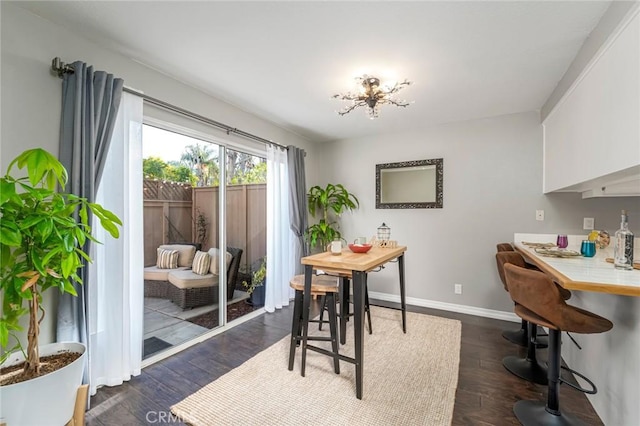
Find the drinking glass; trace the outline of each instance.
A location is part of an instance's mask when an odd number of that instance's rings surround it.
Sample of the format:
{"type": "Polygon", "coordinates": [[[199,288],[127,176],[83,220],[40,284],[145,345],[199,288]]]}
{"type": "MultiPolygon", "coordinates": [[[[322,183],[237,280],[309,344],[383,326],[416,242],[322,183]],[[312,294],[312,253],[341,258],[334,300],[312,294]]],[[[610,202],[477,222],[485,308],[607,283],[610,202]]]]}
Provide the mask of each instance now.
{"type": "Polygon", "coordinates": [[[561,249],[565,249],[568,245],[568,239],[567,235],[563,234],[559,234],[557,237],[557,246],[561,249]]]}
{"type": "Polygon", "coordinates": [[[581,250],[581,254],[585,257],[593,257],[595,254],[596,250],[595,241],[584,240],[582,241],[581,250]]]}

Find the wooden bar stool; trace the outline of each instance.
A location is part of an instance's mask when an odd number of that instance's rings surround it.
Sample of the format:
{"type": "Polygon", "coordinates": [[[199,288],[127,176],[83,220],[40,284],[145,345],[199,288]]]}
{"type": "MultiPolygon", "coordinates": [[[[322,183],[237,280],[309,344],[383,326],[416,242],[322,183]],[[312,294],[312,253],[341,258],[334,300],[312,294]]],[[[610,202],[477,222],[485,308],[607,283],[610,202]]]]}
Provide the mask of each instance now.
{"type": "Polygon", "coordinates": [[[560,375],[561,363],[561,331],[589,334],[606,332],[613,327],[611,321],[585,310],[566,304],[556,284],[544,273],[525,269],[512,264],[504,264],[504,270],[510,294],[516,304],[515,311],[517,315],[531,323],[549,328],[548,383],[548,392],[546,405],[543,401],[518,401],[514,406],[514,413],[522,425],[572,425],[583,424],[578,419],[560,410],[559,401],[559,384],[564,383],[579,391],[591,394],[598,392],[596,386],[585,376],[568,368],[562,367],[585,380],[593,389],[584,389],[564,380],[560,375]]]}
{"type": "MultiPolygon", "coordinates": [[[[352,278],[352,274],[341,274],[328,272],[327,275],[333,276],[339,278],[339,293],[340,309],[338,313],[340,320],[340,330],[339,335],[341,344],[346,344],[346,323],[353,314],[349,309],[350,291],[350,283],[352,278]]],[[[367,321],[369,335],[372,334],[372,325],[367,282],[367,276],[365,276],[365,302],[364,309],[367,321]]],[[[323,299],[322,308],[320,315],[320,320],[319,329],[322,329],[324,311],[326,302],[323,299]]]]}
{"type": "MultiPolygon", "coordinates": [[[[337,323],[336,295],[339,291],[338,278],[325,275],[312,275],[311,296],[321,296],[325,299],[328,311],[330,336],[307,336],[307,341],[330,341],[332,346],[332,352],[322,348],[307,344],[306,348],[332,357],[334,361],[334,370],[336,374],[340,374],[339,362],[337,323]]],[[[292,324],[289,361],[288,370],[293,370],[296,348],[302,339],[302,330],[308,326],[303,323],[303,315],[304,275],[295,275],[290,282],[290,287],[295,290],[294,309],[292,324]]],[[[306,352],[303,347],[301,366],[301,375],[305,376],[306,356],[306,352]]],[[[322,323],[322,319],[316,320],[309,319],[309,322],[322,323]]]]}

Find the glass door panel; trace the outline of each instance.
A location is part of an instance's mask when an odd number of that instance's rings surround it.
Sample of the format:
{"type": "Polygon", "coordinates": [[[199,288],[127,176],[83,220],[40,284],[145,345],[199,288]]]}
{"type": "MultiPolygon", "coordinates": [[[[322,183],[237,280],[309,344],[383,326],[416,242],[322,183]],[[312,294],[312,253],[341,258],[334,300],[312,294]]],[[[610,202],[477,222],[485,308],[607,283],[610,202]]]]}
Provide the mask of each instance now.
{"type": "Polygon", "coordinates": [[[234,290],[233,295],[228,294],[227,321],[229,322],[262,307],[264,303],[266,240],[266,158],[235,150],[227,149],[226,154],[226,222],[226,238],[229,249],[242,254],[236,270],[234,264],[229,272],[231,282],[229,288],[234,290]]]}
{"type": "Polygon", "coordinates": [[[212,249],[219,249],[219,202],[220,150],[218,145],[170,131],[147,125],[143,128],[144,218],[144,256],[145,262],[144,285],[144,359],[161,351],[194,338],[219,325],[218,278],[216,268],[206,264],[212,249]],[[171,251],[178,251],[177,263],[161,264],[172,256],[171,251]],[[159,249],[168,250],[169,254],[165,257],[166,251],[160,256],[159,249]]]}

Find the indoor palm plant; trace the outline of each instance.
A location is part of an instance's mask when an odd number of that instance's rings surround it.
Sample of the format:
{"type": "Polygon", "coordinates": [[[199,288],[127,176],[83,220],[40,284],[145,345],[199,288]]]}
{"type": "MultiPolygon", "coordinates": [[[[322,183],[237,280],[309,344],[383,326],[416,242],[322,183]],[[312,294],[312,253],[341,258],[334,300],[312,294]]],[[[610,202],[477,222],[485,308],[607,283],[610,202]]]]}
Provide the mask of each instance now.
{"type": "Polygon", "coordinates": [[[356,209],[359,205],[359,201],[354,195],[347,191],[343,185],[339,184],[329,184],[324,188],[319,186],[315,186],[309,189],[307,196],[308,210],[311,216],[315,217],[317,211],[321,216],[319,222],[307,228],[305,236],[311,248],[320,247],[324,250],[329,243],[335,239],[343,239],[337,223],[331,216],[339,217],[344,211],[356,209]]]}
{"type": "MultiPolygon", "coordinates": [[[[82,259],[92,261],[82,248],[87,240],[97,241],[91,236],[89,213],[116,239],[119,235],[118,225],[122,224],[119,218],[99,205],[77,196],[56,191],[57,184],[63,191],[67,180],[67,172],[61,163],[47,151],[38,148],[25,151],[10,163],[5,174],[0,180],[0,288],[3,294],[2,313],[0,320],[0,344],[6,352],[3,356],[3,362],[10,356],[13,363],[17,358],[9,352],[19,349],[24,361],[21,371],[10,381],[3,379],[3,400],[8,397],[10,386],[20,386],[26,381],[36,380],[51,372],[41,366],[39,341],[40,325],[45,315],[42,303],[42,293],[52,287],[63,293],[77,295],[73,282],[82,283],[77,273],[82,266],[82,259]],[[29,318],[26,353],[14,333],[20,330],[19,318],[28,314],[29,318]],[[14,167],[26,170],[27,177],[15,177],[10,174],[14,167]],[[16,343],[9,349],[9,343],[12,336],[16,343]]],[[[6,409],[3,401],[3,416],[7,416],[6,409]]]]}

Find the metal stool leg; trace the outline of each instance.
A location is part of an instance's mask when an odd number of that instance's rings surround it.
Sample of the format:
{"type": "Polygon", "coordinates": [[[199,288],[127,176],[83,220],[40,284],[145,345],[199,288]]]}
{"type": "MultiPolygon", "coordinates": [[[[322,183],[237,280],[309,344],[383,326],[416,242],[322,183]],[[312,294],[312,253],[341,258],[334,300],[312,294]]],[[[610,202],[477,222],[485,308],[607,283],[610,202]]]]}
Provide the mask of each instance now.
{"type": "Polygon", "coordinates": [[[290,352],[288,369],[289,371],[293,370],[295,356],[295,352],[296,348],[299,343],[298,337],[301,333],[302,303],[303,305],[302,295],[304,294],[300,291],[295,291],[294,305],[294,309],[292,321],[292,325],[290,345],[290,352]]]}
{"type": "Polygon", "coordinates": [[[560,371],[561,359],[560,347],[561,343],[561,331],[550,329],[549,334],[549,358],[548,381],[548,396],[546,405],[541,401],[518,401],[514,406],[514,413],[522,425],[527,426],[541,425],[564,426],[583,425],[584,423],[572,416],[560,411],[559,402],[560,371]]]}
{"type": "Polygon", "coordinates": [[[536,353],[536,344],[537,326],[536,324],[528,323],[529,335],[529,343],[526,358],[521,358],[514,356],[508,356],[503,359],[503,364],[505,368],[513,374],[523,379],[542,385],[547,385],[548,381],[547,375],[548,373],[546,368],[538,363],[536,353]]]}

